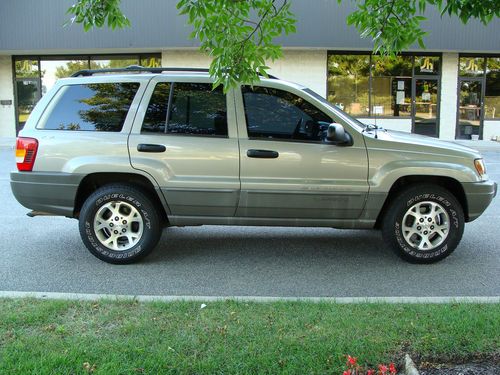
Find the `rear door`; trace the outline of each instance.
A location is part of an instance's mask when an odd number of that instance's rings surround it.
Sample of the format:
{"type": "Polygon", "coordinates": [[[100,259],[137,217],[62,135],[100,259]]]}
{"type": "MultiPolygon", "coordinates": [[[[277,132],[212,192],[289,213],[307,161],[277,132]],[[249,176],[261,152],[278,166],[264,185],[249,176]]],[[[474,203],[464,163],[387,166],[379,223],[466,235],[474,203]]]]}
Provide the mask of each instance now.
{"type": "Polygon", "coordinates": [[[325,142],[326,131],[329,124],[336,120],[315,105],[308,101],[308,97],[299,89],[282,89],[268,81],[269,88],[264,86],[242,87],[242,91],[237,97],[241,156],[241,194],[237,216],[290,219],[358,219],[364,206],[368,191],[367,176],[368,167],[366,150],[361,134],[351,131],[354,141],[353,146],[339,146],[325,142]]]}
{"type": "Polygon", "coordinates": [[[129,149],[132,166],[149,174],[154,178],[162,190],[172,216],[224,216],[229,217],[234,216],[238,200],[240,187],[239,176],[239,151],[235,118],[233,94],[224,95],[221,86],[212,92],[212,85],[207,78],[197,78],[157,76],[151,80],[135,120],[133,129],[129,139],[129,149]]]}

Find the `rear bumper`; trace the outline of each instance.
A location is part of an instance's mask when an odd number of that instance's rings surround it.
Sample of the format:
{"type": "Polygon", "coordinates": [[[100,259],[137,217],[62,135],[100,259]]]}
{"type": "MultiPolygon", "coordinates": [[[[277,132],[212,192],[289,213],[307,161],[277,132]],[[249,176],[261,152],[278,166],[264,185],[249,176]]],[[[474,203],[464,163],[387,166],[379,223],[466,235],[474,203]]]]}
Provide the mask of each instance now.
{"type": "Polygon", "coordinates": [[[472,221],[479,217],[486,209],[489,205],[497,193],[498,188],[496,183],[490,180],[485,181],[474,183],[462,183],[467,200],[468,210],[468,221],[472,221]]]}
{"type": "Polygon", "coordinates": [[[12,192],[19,203],[29,209],[63,216],[73,217],[75,199],[79,185],[84,176],[76,174],[56,173],[26,172],[12,172],[10,175],[12,192]]]}

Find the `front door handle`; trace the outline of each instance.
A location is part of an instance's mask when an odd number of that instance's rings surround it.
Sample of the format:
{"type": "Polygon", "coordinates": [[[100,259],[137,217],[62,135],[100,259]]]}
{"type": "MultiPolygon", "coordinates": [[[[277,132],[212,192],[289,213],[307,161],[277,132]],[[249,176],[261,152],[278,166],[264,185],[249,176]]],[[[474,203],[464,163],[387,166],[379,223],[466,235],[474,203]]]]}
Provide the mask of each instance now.
{"type": "Polygon", "coordinates": [[[164,152],[166,151],[166,147],[164,145],[156,144],[139,144],[137,145],[137,149],[139,152],[158,153],[164,152]]]}
{"type": "Polygon", "coordinates": [[[251,149],[247,151],[247,156],[253,158],[278,158],[280,154],[276,151],[266,150],[261,150],[251,149]]]}

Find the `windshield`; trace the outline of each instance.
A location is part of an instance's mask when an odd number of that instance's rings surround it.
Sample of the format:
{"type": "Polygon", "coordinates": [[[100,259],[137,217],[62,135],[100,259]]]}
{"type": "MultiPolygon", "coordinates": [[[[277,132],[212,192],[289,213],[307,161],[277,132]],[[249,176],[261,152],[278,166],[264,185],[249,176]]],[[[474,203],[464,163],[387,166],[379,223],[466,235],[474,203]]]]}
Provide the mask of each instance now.
{"type": "Polygon", "coordinates": [[[364,129],[367,125],[354,118],[339,108],[333,105],[324,98],[312,90],[308,88],[304,88],[303,91],[305,92],[333,110],[337,115],[347,121],[351,124],[361,128],[360,130],[364,129]]]}

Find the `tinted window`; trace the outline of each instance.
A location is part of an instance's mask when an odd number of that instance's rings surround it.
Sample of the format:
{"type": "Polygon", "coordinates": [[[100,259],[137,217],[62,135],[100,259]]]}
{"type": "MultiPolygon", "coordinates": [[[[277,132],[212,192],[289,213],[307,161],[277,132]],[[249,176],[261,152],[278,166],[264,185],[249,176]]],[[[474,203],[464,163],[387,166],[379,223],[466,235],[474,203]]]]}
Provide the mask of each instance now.
{"type": "Polygon", "coordinates": [[[325,138],[328,125],[333,122],[331,118],[303,99],[291,93],[273,88],[257,87],[252,88],[244,85],[243,92],[248,134],[250,138],[285,139],[291,139],[313,141],[320,141],[325,138]]]}
{"type": "Polygon", "coordinates": [[[170,134],[206,135],[217,136],[227,136],[227,122],[226,99],[221,86],[212,91],[212,84],[190,83],[158,83],[154,90],[145,116],[142,128],[142,132],[160,132],[170,134]],[[170,106],[168,110],[170,92],[172,92],[172,97],[170,101],[170,106]],[[169,115],[167,120],[167,110],[169,115]]]}
{"type": "Polygon", "coordinates": [[[156,85],[149,103],[142,127],[142,132],[158,132],[165,133],[165,128],[169,94],[171,85],[169,83],[163,82],[156,85]]]}
{"type": "Polygon", "coordinates": [[[139,86],[139,83],[100,83],[98,84],[88,84],[64,86],[62,95],[48,117],[45,123],[44,129],[67,130],[96,131],[108,131],[117,132],[121,131],[131,103],[139,86]]]}

